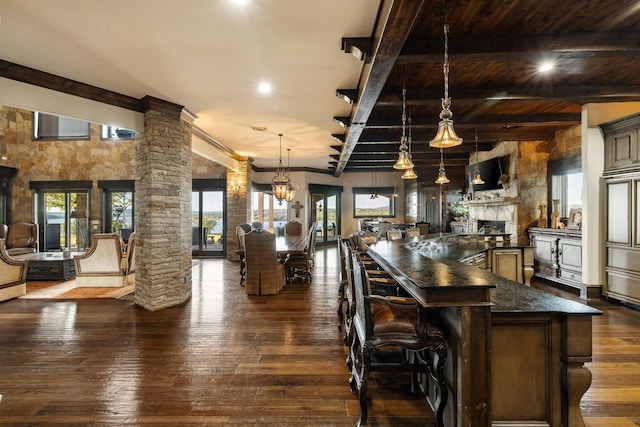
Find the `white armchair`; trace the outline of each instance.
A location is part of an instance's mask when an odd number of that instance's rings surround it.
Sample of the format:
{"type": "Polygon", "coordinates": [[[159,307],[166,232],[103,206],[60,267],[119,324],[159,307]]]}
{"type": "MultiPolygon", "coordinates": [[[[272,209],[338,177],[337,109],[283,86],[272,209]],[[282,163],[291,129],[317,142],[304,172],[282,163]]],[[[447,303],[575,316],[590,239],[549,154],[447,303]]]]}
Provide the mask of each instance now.
{"type": "Polygon", "coordinates": [[[123,252],[123,243],[121,237],[116,234],[94,234],[89,249],[83,254],[73,257],[76,269],[76,287],[121,287],[135,283],[135,233],[131,233],[126,249],[123,252]]]}
{"type": "Polygon", "coordinates": [[[21,296],[26,295],[26,284],[27,260],[19,260],[12,258],[7,254],[4,239],[0,239],[0,302],[21,296]]]}

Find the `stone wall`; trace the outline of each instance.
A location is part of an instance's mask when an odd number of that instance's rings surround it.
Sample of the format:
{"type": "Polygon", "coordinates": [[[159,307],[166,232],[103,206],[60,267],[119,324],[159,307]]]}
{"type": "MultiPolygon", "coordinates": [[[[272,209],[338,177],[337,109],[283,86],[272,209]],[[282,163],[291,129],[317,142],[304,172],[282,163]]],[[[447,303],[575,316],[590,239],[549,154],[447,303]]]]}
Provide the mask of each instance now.
{"type": "Polygon", "coordinates": [[[0,160],[0,165],[17,168],[18,172],[12,187],[11,202],[12,222],[34,222],[33,194],[29,187],[29,181],[49,181],[92,180],[90,219],[100,219],[100,193],[97,187],[98,180],[119,180],[134,179],[135,175],[134,140],[101,140],[100,135],[100,125],[90,124],[90,140],[36,141],[32,140],[32,112],[4,106],[0,110],[0,152],[7,160],[0,160]]]}
{"type": "Polygon", "coordinates": [[[488,152],[481,152],[476,156],[472,156],[471,163],[482,161],[495,157],[510,155],[509,173],[511,177],[509,190],[492,190],[473,195],[474,199],[469,205],[472,231],[478,230],[473,228],[473,222],[479,219],[488,220],[502,220],[506,222],[506,231],[517,237],[519,243],[523,244],[528,243],[527,228],[538,226],[538,220],[541,214],[540,206],[544,205],[542,215],[549,219],[550,207],[546,206],[548,186],[547,175],[547,165],[550,160],[572,157],[581,154],[581,125],[577,125],[557,132],[554,141],[521,141],[501,142],[492,150],[488,152]]]}
{"type": "MultiPolygon", "coordinates": [[[[135,180],[135,140],[101,140],[100,135],[100,124],[90,124],[90,140],[38,141],[32,140],[32,112],[25,110],[4,106],[0,108],[0,165],[19,169],[12,188],[11,201],[12,222],[34,222],[33,213],[33,194],[29,187],[29,181],[49,181],[90,180],[94,182],[90,196],[91,202],[90,219],[99,221],[101,214],[101,195],[97,186],[98,180],[135,180]]],[[[224,179],[226,175],[225,167],[194,153],[192,174],[194,179],[224,179]]]]}

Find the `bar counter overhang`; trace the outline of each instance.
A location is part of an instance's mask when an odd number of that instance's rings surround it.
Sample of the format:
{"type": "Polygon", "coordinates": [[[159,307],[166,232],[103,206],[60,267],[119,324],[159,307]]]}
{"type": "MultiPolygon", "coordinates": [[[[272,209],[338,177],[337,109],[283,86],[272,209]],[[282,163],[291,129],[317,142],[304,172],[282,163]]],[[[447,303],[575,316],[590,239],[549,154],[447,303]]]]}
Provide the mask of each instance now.
{"type": "MultiPolygon", "coordinates": [[[[458,261],[478,249],[478,245],[454,235],[437,234],[393,241],[381,241],[370,246],[369,255],[390,274],[424,307],[437,307],[446,328],[449,355],[446,370],[450,396],[445,413],[446,426],[520,426],[527,425],[546,426],[584,426],[580,408],[580,400],[591,384],[591,373],[584,364],[592,359],[592,316],[602,314],[599,310],[577,302],[561,298],[496,275],[485,270],[458,261]],[[429,250],[416,251],[416,243],[430,242],[429,250]]],[[[430,400],[435,398],[433,388],[425,381],[430,400]]]]}

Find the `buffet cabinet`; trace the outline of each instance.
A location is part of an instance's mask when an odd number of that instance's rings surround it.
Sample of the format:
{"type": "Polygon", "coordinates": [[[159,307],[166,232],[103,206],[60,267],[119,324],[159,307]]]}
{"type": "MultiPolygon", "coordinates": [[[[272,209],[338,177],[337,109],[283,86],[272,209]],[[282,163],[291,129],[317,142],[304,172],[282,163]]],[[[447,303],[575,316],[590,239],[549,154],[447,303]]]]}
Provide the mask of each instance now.
{"type": "Polygon", "coordinates": [[[604,245],[605,271],[603,289],[603,294],[611,298],[636,305],[640,305],[640,192],[640,161],[638,147],[638,137],[640,133],[640,114],[637,114],[601,125],[605,138],[605,168],[603,174],[603,183],[604,195],[603,199],[605,219],[605,234],[604,245]]]}
{"type": "Polygon", "coordinates": [[[580,230],[541,228],[530,228],[528,232],[530,245],[534,247],[534,276],[542,278],[580,289],[582,288],[582,238],[580,230]]]}

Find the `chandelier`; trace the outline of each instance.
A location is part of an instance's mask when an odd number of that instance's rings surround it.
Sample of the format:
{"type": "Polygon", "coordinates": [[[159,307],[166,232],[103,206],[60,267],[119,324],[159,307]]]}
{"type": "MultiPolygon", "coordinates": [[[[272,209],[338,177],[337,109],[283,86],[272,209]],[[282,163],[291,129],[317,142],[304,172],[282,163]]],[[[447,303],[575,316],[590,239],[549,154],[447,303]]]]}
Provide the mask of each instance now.
{"type": "MultiPolygon", "coordinates": [[[[409,115],[408,121],[409,125],[408,132],[408,158],[411,163],[412,161],[412,157],[411,150],[412,140],[411,129],[412,119],[409,115]]],[[[409,167],[411,168],[406,169],[401,178],[404,179],[417,179],[418,177],[414,170],[413,166],[409,167]]]]}
{"type": "Polygon", "coordinates": [[[408,152],[405,133],[406,119],[406,89],[403,85],[402,96],[402,134],[400,142],[400,150],[397,162],[393,166],[394,169],[404,170],[412,168],[414,166],[411,160],[410,155],[408,152]]]}
{"type": "Polygon", "coordinates": [[[440,149],[440,160],[439,173],[437,178],[435,181],[436,184],[445,184],[450,182],[450,181],[447,177],[445,172],[443,158],[443,151],[441,147],[440,149]]]}
{"type": "Polygon", "coordinates": [[[478,137],[477,130],[476,128],[475,134],[475,138],[476,160],[476,164],[475,166],[473,179],[471,181],[472,184],[482,184],[486,183],[481,178],[478,166],[478,137]]]}
{"type": "Polygon", "coordinates": [[[279,204],[282,205],[282,201],[285,199],[288,187],[290,183],[289,177],[283,166],[281,148],[282,134],[279,134],[280,140],[280,148],[279,163],[274,176],[271,183],[274,197],[278,200],[279,204]]]}
{"type": "Polygon", "coordinates": [[[447,148],[456,146],[462,144],[462,138],[458,137],[453,127],[453,122],[451,118],[453,114],[450,109],[451,100],[448,93],[449,75],[448,44],[448,39],[449,27],[446,21],[446,9],[445,11],[444,40],[444,63],[443,67],[444,79],[444,98],[442,98],[442,110],[439,116],[440,120],[436,136],[429,143],[430,147],[443,148],[447,148]]]}
{"type": "Polygon", "coordinates": [[[287,177],[289,180],[289,182],[286,189],[284,200],[288,202],[292,202],[294,198],[296,193],[297,187],[290,178],[290,153],[291,149],[289,147],[287,150],[287,177]]]}

